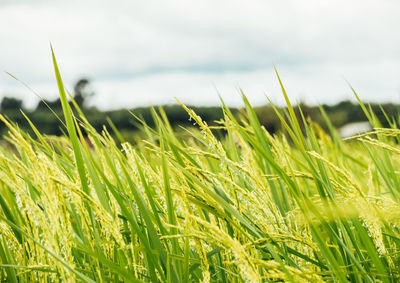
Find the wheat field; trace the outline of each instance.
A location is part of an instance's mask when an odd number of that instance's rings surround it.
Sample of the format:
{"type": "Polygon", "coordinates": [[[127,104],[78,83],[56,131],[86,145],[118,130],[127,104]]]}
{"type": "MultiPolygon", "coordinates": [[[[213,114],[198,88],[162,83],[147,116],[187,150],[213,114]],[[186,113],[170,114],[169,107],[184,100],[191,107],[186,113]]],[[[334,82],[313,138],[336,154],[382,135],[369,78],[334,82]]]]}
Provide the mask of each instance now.
{"type": "Polygon", "coordinates": [[[5,117],[0,117],[9,129],[7,140],[11,145],[0,147],[0,278],[5,282],[397,282],[400,278],[400,233],[400,177],[400,134],[395,121],[388,118],[391,128],[383,128],[372,111],[359,101],[375,131],[344,140],[340,139],[325,114],[328,132],[295,112],[278,76],[287,105],[287,112],[276,110],[285,131],[272,136],[260,125],[253,109],[243,94],[245,110],[239,119],[223,104],[224,119],[211,128],[191,110],[182,105],[195,125],[180,132],[172,128],[162,109],[152,109],[155,127],[151,128],[138,117],[133,117],[142,123],[143,140],[134,145],[124,141],[117,130],[96,132],[76,105],[71,110],[55,58],[53,53],[55,71],[64,113],[64,137],[45,136],[32,124],[35,136],[29,136],[5,117]],[[215,138],[215,129],[226,132],[223,138],[215,138]]]}

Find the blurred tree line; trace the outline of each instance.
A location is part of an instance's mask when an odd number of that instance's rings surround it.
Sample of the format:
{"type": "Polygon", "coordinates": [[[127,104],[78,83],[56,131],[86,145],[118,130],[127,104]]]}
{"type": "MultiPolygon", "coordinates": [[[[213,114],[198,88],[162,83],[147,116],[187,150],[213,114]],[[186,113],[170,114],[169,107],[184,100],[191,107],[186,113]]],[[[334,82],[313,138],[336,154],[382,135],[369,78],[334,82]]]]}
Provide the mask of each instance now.
{"type": "MultiPolygon", "coordinates": [[[[29,111],[24,108],[22,100],[12,97],[5,96],[0,103],[0,112],[7,117],[18,124],[18,126],[28,132],[32,132],[28,123],[19,110],[24,111],[34,124],[39,128],[42,133],[52,135],[61,135],[62,131],[61,124],[49,108],[51,108],[59,117],[63,117],[61,103],[59,98],[55,100],[44,100],[39,102],[35,109],[29,111]]],[[[127,109],[108,111],[101,111],[94,107],[88,107],[87,100],[95,95],[87,78],[82,78],[75,83],[73,95],[74,99],[83,111],[90,122],[97,130],[101,131],[104,125],[108,125],[107,118],[110,118],[120,132],[126,135],[130,134],[138,129],[138,123],[127,109]]],[[[333,125],[338,128],[350,122],[366,121],[366,118],[360,106],[350,101],[343,101],[334,105],[322,105],[329,117],[333,125]]],[[[281,124],[279,120],[271,106],[267,105],[254,108],[259,118],[262,125],[271,133],[275,133],[281,128],[281,124]]],[[[163,108],[172,126],[182,125],[187,126],[192,125],[189,116],[183,108],[179,105],[165,105],[163,108]]],[[[204,120],[210,125],[216,125],[215,121],[223,119],[223,113],[220,107],[190,107],[204,120]]],[[[384,126],[388,126],[385,116],[381,109],[383,109],[389,117],[398,117],[400,106],[392,103],[379,104],[371,104],[371,108],[377,115],[379,119],[383,122],[384,126]]],[[[325,123],[318,106],[309,106],[301,102],[300,104],[303,114],[319,124],[324,128],[325,123]]],[[[139,108],[131,109],[132,113],[142,118],[150,125],[153,125],[152,121],[151,110],[148,106],[139,108]]],[[[239,117],[244,111],[241,109],[231,109],[234,114],[239,117]]],[[[6,127],[1,123],[0,126],[0,135],[3,136],[7,131],[6,127]]],[[[285,111],[285,107],[279,109],[285,111]]],[[[296,114],[300,116],[298,109],[296,114]]]]}

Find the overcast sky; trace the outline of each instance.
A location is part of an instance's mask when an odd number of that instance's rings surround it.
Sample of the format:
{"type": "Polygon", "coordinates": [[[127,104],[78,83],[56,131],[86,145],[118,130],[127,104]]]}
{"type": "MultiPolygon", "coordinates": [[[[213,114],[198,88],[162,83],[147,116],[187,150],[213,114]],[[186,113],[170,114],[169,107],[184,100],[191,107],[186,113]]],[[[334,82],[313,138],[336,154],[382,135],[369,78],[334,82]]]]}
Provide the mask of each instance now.
{"type": "MultiPolygon", "coordinates": [[[[0,70],[13,74],[45,98],[56,98],[57,90],[52,67],[49,42],[52,43],[67,88],[71,89],[75,81],[84,76],[90,78],[97,95],[90,102],[103,109],[130,107],[174,102],[174,96],[188,104],[219,105],[218,91],[228,104],[234,106],[242,104],[238,89],[242,88],[254,105],[266,103],[266,95],[279,104],[283,100],[273,68],[275,64],[292,100],[313,103],[332,103],[345,99],[354,99],[345,80],[349,81],[365,101],[390,101],[400,103],[400,0],[361,1],[329,0],[288,1],[237,1],[233,0],[171,1],[99,1],[54,1],[46,0],[24,1],[11,1],[0,0],[0,70]]],[[[37,97],[3,71],[0,75],[0,96],[13,95],[24,99],[26,106],[33,107],[37,102],[37,97]]]]}

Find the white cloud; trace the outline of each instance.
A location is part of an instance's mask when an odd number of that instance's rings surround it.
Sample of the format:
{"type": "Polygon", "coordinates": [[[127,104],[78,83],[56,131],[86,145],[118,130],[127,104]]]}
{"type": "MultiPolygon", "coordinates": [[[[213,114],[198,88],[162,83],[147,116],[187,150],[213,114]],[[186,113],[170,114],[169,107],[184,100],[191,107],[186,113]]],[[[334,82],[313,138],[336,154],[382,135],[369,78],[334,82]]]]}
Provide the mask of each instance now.
{"type": "MultiPolygon", "coordinates": [[[[400,40],[397,35],[400,22],[398,15],[400,5],[399,1],[343,1],[293,1],[225,1],[219,0],[195,1],[43,1],[1,2],[0,7],[0,69],[13,73],[46,97],[55,97],[56,91],[50,58],[49,41],[53,43],[63,76],[69,86],[81,76],[86,75],[93,79],[98,95],[95,104],[104,107],[132,106],[173,101],[174,95],[187,102],[205,104],[218,103],[217,95],[212,83],[226,95],[225,100],[232,105],[237,104],[240,97],[236,92],[238,86],[243,87],[256,103],[264,100],[264,92],[279,98],[279,89],[272,71],[272,64],[276,64],[294,99],[304,99],[308,101],[332,102],[349,97],[348,89],[341,76],[349,80],[366,100],[398,100],[400,59],[400,40]]],[[[27,92],[6,75],[0,75],[0,95],[13,92],[20,96],[28,96],[27,92]]],[[[35,98],[30,98],[29,104],[34,104],[35,98]]]]}

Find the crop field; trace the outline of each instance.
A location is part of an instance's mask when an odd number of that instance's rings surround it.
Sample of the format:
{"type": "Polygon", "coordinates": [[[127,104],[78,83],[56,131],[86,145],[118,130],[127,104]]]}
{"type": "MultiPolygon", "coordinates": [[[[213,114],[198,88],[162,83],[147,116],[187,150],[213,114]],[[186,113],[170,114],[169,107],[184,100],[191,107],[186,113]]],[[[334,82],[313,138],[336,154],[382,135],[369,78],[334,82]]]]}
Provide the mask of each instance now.
{"type": "Polygon", "coordinates": [[[35,136],[29,136],[5,117],[0,117],[9,129],[8,140],[11,145],[0,149],[0,279],[5,282],[398,282],[400,278],[400,133],[394,120],[388,118],[392,128],[382,128],[374,113],[360,101],[360,105],[374,128],[372,132],[341,140],[325,115],[328,132],[305,117],[296,114],[278,76],[287,105],[287,111],[276,111],[285,130],[273,137],[261,126],[253,109],[243,94],[245,108],[240,118],[235,116],[222,104],[225,118],[211,128],[192,111],[182,104],[195,126],[178,132],[171,127],[162,109],[153,110],[154,128],[137,118],[142,124],[144,139],[135,145],[125,142],[117,130],[96,132],[77,107],[71,109],[53,53],[54,67],[64,113],[62,120],[65,137],[42,136],[39,127],[32,126],[35,136]],[[226,132],[223,137],[216,138],[215,129],[226,132]]]}

